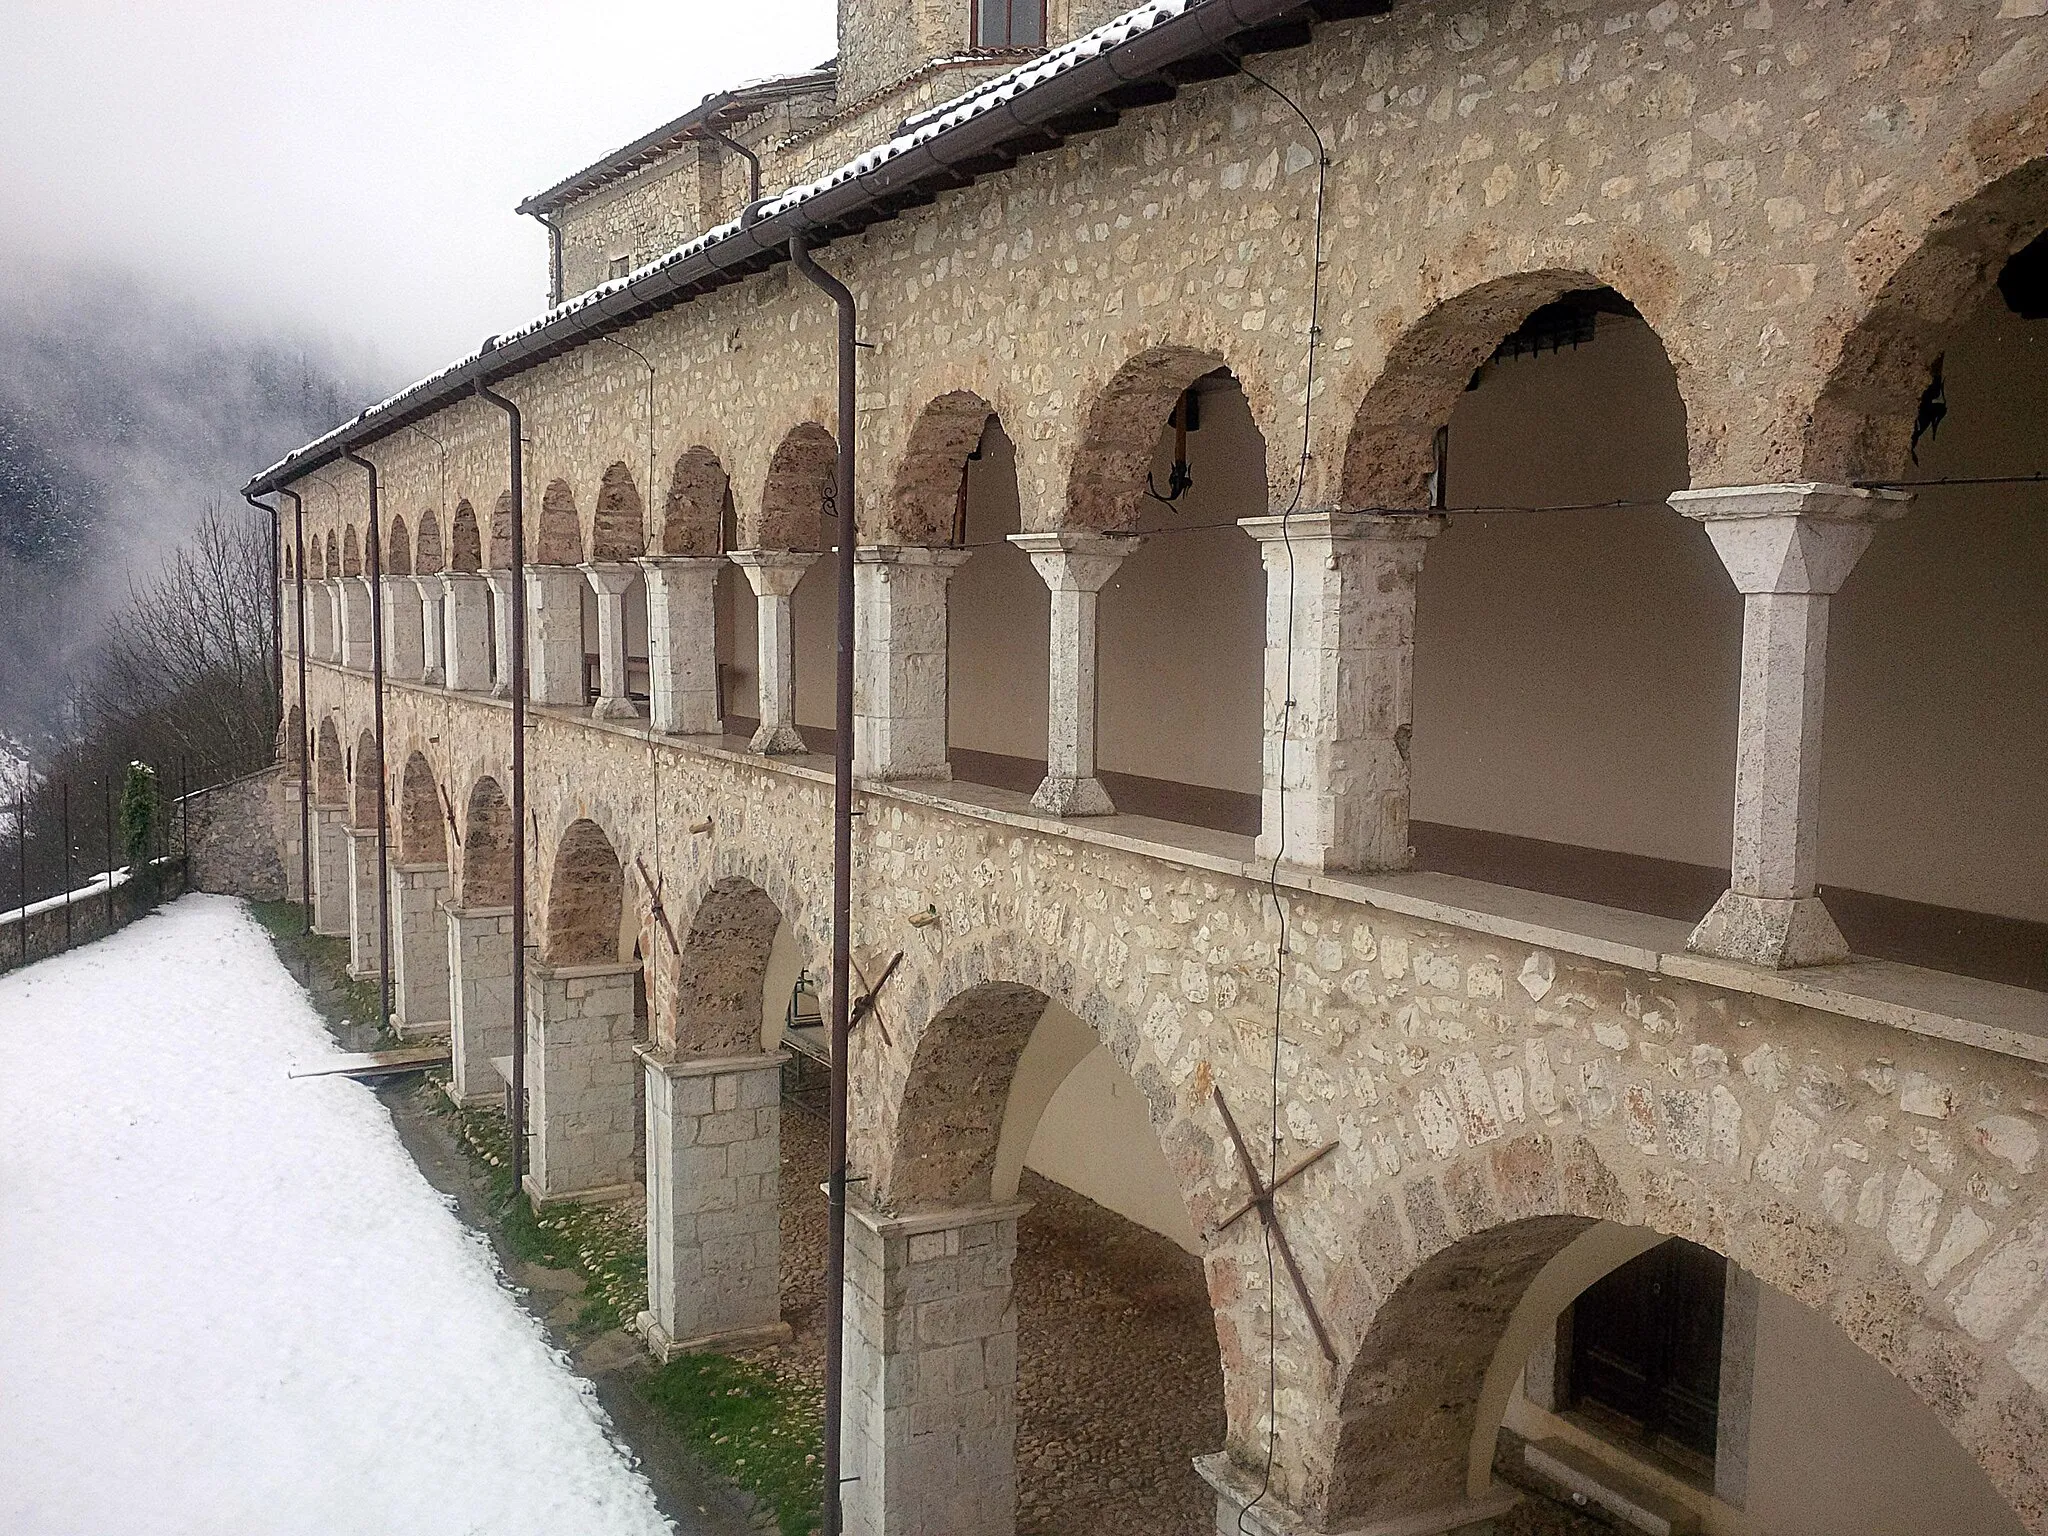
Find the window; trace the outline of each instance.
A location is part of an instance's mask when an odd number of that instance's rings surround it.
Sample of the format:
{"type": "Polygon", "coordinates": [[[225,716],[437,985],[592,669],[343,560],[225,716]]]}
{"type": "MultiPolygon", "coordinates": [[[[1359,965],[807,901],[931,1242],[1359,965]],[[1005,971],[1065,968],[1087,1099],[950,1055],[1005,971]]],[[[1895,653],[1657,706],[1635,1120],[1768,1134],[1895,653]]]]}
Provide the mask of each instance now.
{"type": "Polygon", "coordinates": [[[632,271],[632,261],[630,256],[621,255],[611,257],[609,264],[608,278],[614,280],[625,277],[632,271]]]}
{"type": "Polygon", "coordinates": [[[986,49],[1039,48],[1045,44],[1045,0],[975,0],[974,29],[974,46],[986,49]]]}
{"type": "Polygon", "coordinates": [[[1674,1238],[1622,1266],[1582,1293],[1568,1312],[1570,1404],[1626,1435],[1710,1473],[1716,1451],[1727,1261],[1713,1251],[1674,1238]]]}

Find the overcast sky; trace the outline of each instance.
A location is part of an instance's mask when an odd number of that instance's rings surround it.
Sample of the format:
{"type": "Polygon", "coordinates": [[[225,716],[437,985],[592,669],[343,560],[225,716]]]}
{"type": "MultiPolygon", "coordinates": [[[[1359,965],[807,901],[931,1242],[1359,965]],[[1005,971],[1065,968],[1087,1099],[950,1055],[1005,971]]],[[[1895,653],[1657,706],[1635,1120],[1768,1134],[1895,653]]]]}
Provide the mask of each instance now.
{"type": "Polygon", "coordinates": [[[740,80],[813,67],[833,54],[833,0],[329,0],[0,0],[0,239],[59,260],[81,255],[136,267],[170,288],[253,316],[331,335],[346,352],[367,344],[383,371],[411,380],[545,307],[545,233],[513,204],[740,80]]]}

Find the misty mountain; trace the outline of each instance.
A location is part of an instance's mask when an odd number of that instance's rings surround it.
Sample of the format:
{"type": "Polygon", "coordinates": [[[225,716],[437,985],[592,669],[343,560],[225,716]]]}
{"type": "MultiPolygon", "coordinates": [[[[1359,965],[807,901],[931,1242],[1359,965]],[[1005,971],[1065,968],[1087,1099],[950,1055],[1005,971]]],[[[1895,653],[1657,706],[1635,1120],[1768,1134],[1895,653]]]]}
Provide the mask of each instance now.
{"type": "Polygon", "coordinates": [[[32,744],[62,733],[70,682],[91,664],[105,619],[191,532],[210,503],[239,509],[239,487],[249,475],[388,391],[369,365],[344,358],[326,343],[274,332],[116,270],[65,267],[0,253],[0,378],[0,737],[32,744]]]}

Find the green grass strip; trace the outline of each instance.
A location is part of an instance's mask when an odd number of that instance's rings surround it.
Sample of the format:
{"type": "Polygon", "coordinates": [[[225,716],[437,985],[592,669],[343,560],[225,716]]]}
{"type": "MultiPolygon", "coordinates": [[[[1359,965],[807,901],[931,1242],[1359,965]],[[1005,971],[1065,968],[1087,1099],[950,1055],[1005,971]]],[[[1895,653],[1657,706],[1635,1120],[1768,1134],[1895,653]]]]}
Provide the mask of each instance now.
{"type": "Polygon", "coordinates": [[[684,1354],[647,1376],[640,1390],[703,1461],[760,1500],[775,1515],[781,1536],[809,1536],[820,1527],[823,1489],[821,1424],[822,1403],[818,1393],[766,1363],[711,1354],[684,1354]]]}

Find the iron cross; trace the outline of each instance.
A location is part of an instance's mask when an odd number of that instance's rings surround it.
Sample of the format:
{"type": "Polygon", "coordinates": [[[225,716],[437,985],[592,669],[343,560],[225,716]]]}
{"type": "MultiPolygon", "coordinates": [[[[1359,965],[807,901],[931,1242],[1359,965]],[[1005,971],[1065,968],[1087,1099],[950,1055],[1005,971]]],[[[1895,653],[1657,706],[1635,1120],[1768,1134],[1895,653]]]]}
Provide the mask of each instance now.
{"type": "Polygon", "coordinates": [[[1291,1165],[1268,1185],[1262,1183],[1258,1167],[1219,1087],[1212,1086],[1212,1095],[1237,1152],[1252,1192],[1252,1196],[1218,1223],[1219,1232],[1256,1210],[1283,1262],[1320,1347],[1333,1368],[1340,1360],[1278,1219],[1274,1202],[1278,1191],[1336,1148],[1334,1140],[1291,1165]]]}

